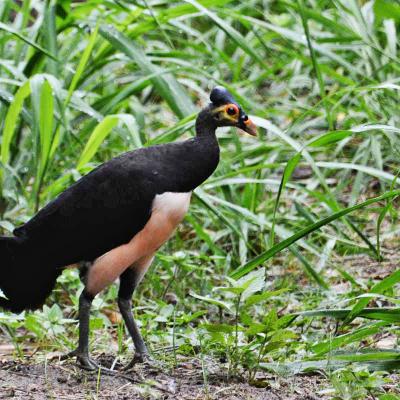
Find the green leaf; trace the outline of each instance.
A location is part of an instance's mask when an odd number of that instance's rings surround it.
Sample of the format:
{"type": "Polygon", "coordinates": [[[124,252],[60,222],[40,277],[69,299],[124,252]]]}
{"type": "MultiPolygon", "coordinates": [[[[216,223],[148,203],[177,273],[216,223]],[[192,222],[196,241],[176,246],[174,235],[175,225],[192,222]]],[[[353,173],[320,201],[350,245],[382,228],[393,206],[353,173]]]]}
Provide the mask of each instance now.
{"type": "Polygon", "coordinates": [[[379,20],[386,19],[395,19],[396,21],[400,21],[400,6],[396,1],[388,0],[375,0],[373,9],[376,16],[379,20]]]}
{"type": "Polygon", "coordinates": [[[322,288],[326,290],[329,289],[329,285],[325,282],[321,273],[319,273],[303,255],[299,250],[297,245],[292,245],[289,249],[297,258],[302,264],[304,267],[306,273],[322,288]]]}
{"type": "Polygon", "coordinates": [[[214,289],[217,289],[224,292],[228,292],[238,296],[238,295],[242,294],[245,290],[245,288],[239,287],[218,287],[214,289]]]}
{"type": "Polygon", "coordinates": [[[302,153],[298,152],[288,161],[285,167],[284,172],[282,176],[280,185],[278,191],[277,197],[275,201],[273,213],[272,226],[270,236],[270,242],[272,246],[275,239],[275,232],[276,216],[278,207],[282,192],[286,186],[287,183],[292,175],[292,174],[299,162],[301,158],[301,154],[302,153]]]}
{"type": "Polygon", "coordinates": [[[398,370],[400,367],[400,352],[395,350],[386,350],[364,349],[363,351],[357,352],[334,353],[330,354],[328,358],[320,358],[308,360],[280,363],[260,363],[260,367],[276,373],[286,374],[297,374],[320,370],[329,371],[340,369],[347,365],[356,363],[363,366],[365,365],[371,371],[387,371],[398,370]]]}
{"type": "Polygon", "coordinates": [[[10,33],[39,51],[43,53],[54,60],[58,61],[57,57],[49,52],[45,49],[18,32],[18,31],[11,27],[1,22],[0,23],[0,30],[3,30],[10,33]]]}
{"type": "Polygon", "coordinates": [[[268,327],[266,325],[258,323],[252,323],[246,331],[245,330],[246,335],[252,336],[257,334],[266,332],[268,329],[268,327]]]}
{"type": "Polygon", "coordinates": [[[53,75],[58,77],[57,48],[57,40],[56,17],[55,12],[56,6],[53,2],[49,2],[45,8],[44,14],[44,18],[42,26],[43,40],[48,51],[48,54],[53,54],[56,58],[51,57],[47,62],[47,71],[53,75]]]}
{"type": "Polygon", "coordinates": [[[400,400],[400,397],[396,395],[392,394],[385,394],[380,396],[379,395],[379,400],[400,400]]]}
{"type": "Polygon", "coordinates": [[[267,291],[261,294],[254,294],[248,297],[245,302],[245,306],[250,306],[256,304],[257,304],[268,299],[272,297],[278,296],[288,290],[287,288],[283,288],[285,289],[281,289],[274,291],[267,291]]]}
{"type": "Polygon", "coordinates": [[[289,339],[293,339],[297,337],[296,333],[290,330],[280,329],[279,329],[271,335],[269,342],[281,342],[281,343],[286,341],[289,339]]]}
{"type": "Polygon", "coordinates": [[[225,309],[230,312],[232,312],[231,307],[229,303],[225,302],[209,297],[202,296],[191,292],[190,295],[191,296],[198,299],[206,302],[225,309]]]}
{"type": "MultiPolygon", "coordinates": [[[[400,282],[400,270],[397,270],[376,284],[371,288],[370,293],[380,294],[392,287],[397,283],[400,282]]],[[[367,306],[370,300],[369,298],[362,298],[356,303],[346,319],[345,324],[350,322],[359,315],[362,310],[367,306]]]]}
{"type": "Polygon", "coordinates": [[[311,139],[311,140],[304,146],[319,147],[330,145],[338,142],[339,141],[352,135],[353,133],[352,131],[340,130],[338,131],[334,131],[323,134],[316,138],[311,139]]]}
{"type": "Polygon", "coordinates": [[[83,151],[77,164],[77,170],[81,169],[84,165],[90,161],[97,151],[99,147],[104,140],[110,132],[117,124],[119,120],[118,116],[114,115],[109,115],[102,120],[96,127],[90,137],[83,151]]]}
{"type": "Polygon", "coordinates": [[[32,332],[40,339],[44,337],[46,333],[46,329],[44,328],[42,323],[39,320],[37,315],[33,314],[27,314],[25,318],[25,320],[24,325],[26,329],[32,332]]]}
{"type": "Polygon", "coordinates": [[[383,326],[385,326],[389,323],[385,322],[379,322],[372,325],[365,327],[360,328],[355,330],[355,331],[338,336],[323,342],[318,343],[312,346],[311,350],[318,355],[321,355],[331,351],[339,347],[344,346],[351,343],[358,342],[366,337],[371,336],[379,332],[383,326]]]}
{"type": "Polygon", "coordinates": [[[192,215],[188,214],[185,218],[192,226],[197,235],[202,241],[206,243],[209,248],[216,254],[222,256],[226,256],[226,253],[215,244],[213,238],[209,235],[207,231],[201,224],[197,222],[196,218],[192,215]]]}
{"type": "Polygon", "coordinates": [[[363,165],[351,163],[335,162],[327,162],[321,161],[316,163],[317,166],[332,169],[347,169],[360,171],[370,175],[386,181],[391,182],[395,179],[394,175],[384,171],[371,167],[363,165]]]}
{"type": "MultiPolygon", "coordinates": [[[[396,323],[396,322],[400,322],[400,308],[383,308],[365,308],[360,311],[357,315],[357,317],[372,319],[396,323]]],[[[306,317],[330,317],[343,320],[347,318],[350,313],[352,309],[325,309],[309,311],[299,312],[291,315],[306,317]]]]}
{"type": "Polygon", "coordinates": [[[233,326],[226,324],[202,324],[201,327],[205,328],[207,331],[215,333],[228,333],[226,334],[233,333],[235,330],[235,326],[233,326]]]}
{"type": "Polygon", "coordinates": [[[37,186],[41,181],[48,163],[53,137],[53,124],[54,102],[51,84],[46,80],[44,80],[41,86],[40,95],[39,124],[40,148],[40,158],[38,170],[38,174],[35,183],[37,186]]]}
{"type": "Polygon", "coordinates": [[[30,87],[30,83],[31,82],[27,81],[20,87],[16,93],[12,102],[8,110],[6,115],[2,137],[1,150],[1,161],[4,166],[8,163],[10,156],[10,146],[13,139],[18,118],[21,112],[24,100],[28,97],[31,91],[30,87]]]}
{"type": "MultiPolygon", "coordinates": [[[[168,23],[171,19],[177,19],[184,16],[193,14],[197,12],[197,8],[190,4],[179,4],[174,7],[172,3],[169,7],[162,7],[161,11],[158,14],[158,20],[164,23],[168,23]]],[[[145,21],[137,24],[133,24],[132,27],[129,27],[129,37],[137,37],[147,32],[155,30],[157,27],[157,22],[152,18],[147,18],[145,21]]],[[[200,0],[199,3],[205,7],[213,7],[224,6],[233,0],[200,0]]]]}
{"type": "Polygon", "coordinates": [[[80,79],[88,61],[95,43],[97,36],[99,27],[97,25],[90,36],[87,46],[86,46],[78,65],[75,72],[68,90],[68,93],[64,101],[64,105],[68,104],[71,97],[80,79]]]}
{"type": "Polygon", "coordinates": [[[230,219],[225,216],[221,211],[219,211],[217,207],[214,207],[205,194],[200,188],[196,188],[194,192],[193,193],[194,197],[200,201],[209,211],[216,215],[218,219],[224,222],[237,236],[242,237],[243,237],[243,235],[241,231],[232,223],[230,219]]]}

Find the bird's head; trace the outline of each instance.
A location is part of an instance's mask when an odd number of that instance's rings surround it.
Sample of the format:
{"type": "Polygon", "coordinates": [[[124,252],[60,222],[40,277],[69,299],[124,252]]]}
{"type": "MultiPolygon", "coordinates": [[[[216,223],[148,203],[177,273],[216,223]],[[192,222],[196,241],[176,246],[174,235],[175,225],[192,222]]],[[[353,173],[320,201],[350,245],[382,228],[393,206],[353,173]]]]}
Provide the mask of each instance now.
{"type": "Polygon", "coordinates": [[[229,126],[234,126],[246,132],[251,135],[256,136],[257,132],[256,126],[245,113],[240,105],[236,102],[231,94],[228,90],[221,86],[217,86],[212,91],[210,95],[211,104],[210,107],[210,112],[218,127],[229,126]]]}

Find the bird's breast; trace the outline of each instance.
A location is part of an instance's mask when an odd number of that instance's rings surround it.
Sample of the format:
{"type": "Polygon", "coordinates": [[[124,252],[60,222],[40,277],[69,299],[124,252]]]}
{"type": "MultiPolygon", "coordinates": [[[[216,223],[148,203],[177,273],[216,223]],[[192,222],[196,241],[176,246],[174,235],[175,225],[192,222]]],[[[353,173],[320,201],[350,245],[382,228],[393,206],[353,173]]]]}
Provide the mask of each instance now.
{"type": "Polygon", "coordinates": [[[167,220],[171,224],[176,226],[183,218],[187,212],[190,204],[191,192],[183,193],[166,192],[161,194],[156,195],[153,201],[152,208],[152,215],[156,215],[161,216],[167,220]]]}

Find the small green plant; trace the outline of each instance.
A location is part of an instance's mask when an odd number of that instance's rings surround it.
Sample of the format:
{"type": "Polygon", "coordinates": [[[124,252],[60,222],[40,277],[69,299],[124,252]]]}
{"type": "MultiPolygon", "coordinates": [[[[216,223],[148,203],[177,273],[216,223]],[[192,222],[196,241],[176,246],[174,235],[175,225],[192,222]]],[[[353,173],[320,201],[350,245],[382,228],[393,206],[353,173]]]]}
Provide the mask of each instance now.
{"type": "Polygon", "coordinates": [[[229,279],[229,287],[216,287],[213,292],[220,293],[223,299],[219,299],[192,294],[192,296],[217,306],[228,314],[217,323],[207,323],[202,325],[208,333],[211,343],[215,344],[216,350],[220,345],[224,349],[223,356],[228,361],[228,375],[238,372],[238,367],[245,367],[249,372],[249,381],[253,379],[264,356],[272,351],[285,348],[289,341],[295,338],[296,334],[287,328],[294,319],[291,315],[279,317],[275,308],[266,311],[262,304],[266,301],[285,292],[285,288],[274,291],[263,291],[265,284],[263,270],[258,270],[238,280],[229,279]],[[258,316],[252,318],[251,313],[258,316]]]}
{"type": "Polygon", "coordinates": [[[378,371],[376,372],[371,372],[365,367],[359,368],[361,367],[347,366],[349,367],[339,369],[335,371],[330,375],[330,379],[333,389],[333,398],[336,400],[359,400],[369,398],[374,399],[381,394],[380,400],[384,392],[383,385],[391,380],[385,377],[386,373],[378,371]]]}

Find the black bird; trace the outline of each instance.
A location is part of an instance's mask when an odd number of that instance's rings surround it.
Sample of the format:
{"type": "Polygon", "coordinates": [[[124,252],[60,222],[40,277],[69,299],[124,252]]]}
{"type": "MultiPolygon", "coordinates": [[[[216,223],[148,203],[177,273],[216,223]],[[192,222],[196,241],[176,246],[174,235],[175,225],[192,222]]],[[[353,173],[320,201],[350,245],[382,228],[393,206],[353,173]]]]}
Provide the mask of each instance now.
{"type": "Polygon", "coordinates": [[[66,266],[76,264],[83,266],[85,287],[79,298],[79,346],[70,356],[76,356],[81,367],[89,369],[98,368],[89,357],[88,345],[90,308],[93,299],[100,291],[119,278],[118,306],[135,346],[135,361],[142,361],[147,355],[147,349],[131,313],[131,296],[149,267],[158,248],[169,238],[189,207],[191,192],[212,174],[219,162],[219,146],[215,134],[216,128],[224,126],[236,126],[252,135],[256,135],[256,127],[225,88],[217,87],[212,90],[210,97],[211,102],[198,115],[196,121],[196,136],[186,141],[147,147],[125,153],[101,165],[79,180],[41,210],[28,222],[14,230],[12,237],[0,237],[0,287],[6,298],[0,296],[0,307],[16,312],[40,307],[53,289],[57,278],[66,266]]]}

